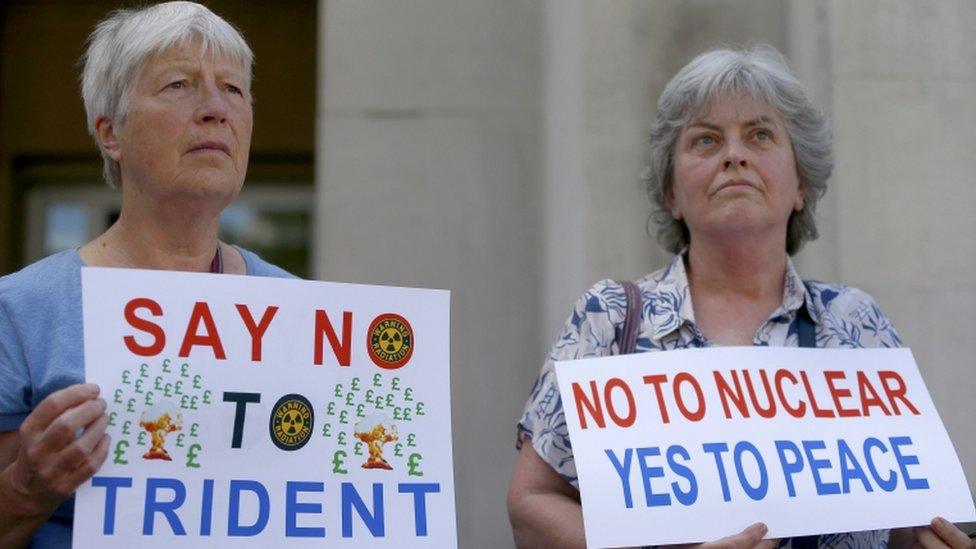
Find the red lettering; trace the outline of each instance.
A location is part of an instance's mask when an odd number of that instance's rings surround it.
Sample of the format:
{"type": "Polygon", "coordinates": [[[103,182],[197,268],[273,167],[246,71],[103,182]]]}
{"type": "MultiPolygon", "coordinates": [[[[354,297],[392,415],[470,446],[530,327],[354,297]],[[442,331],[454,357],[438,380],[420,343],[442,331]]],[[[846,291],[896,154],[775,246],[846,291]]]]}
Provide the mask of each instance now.
{"type": "Polygon", "coordinates": [[[860,415],[857,409],[845,408],[841,403],[841,398],[847,398],[851,397],[851,392],[849,389],[836,387],[835,382],[839,380],[846,380],[846,374],[842,371],[824,371],[824,377],[833,400],[837,413],[841,417],[859,417],[860,415]]]}
{"type": "Polygon", "coordinates": [[[324,332],[340,366],[349,368],[351,357],[352,311],[343,311],[342,332],[342,342],[340,343],[335,330],[325,310],[316,310],[315,322],[314,363],[317,367],[323,365],[324,346],[322,336],[324,332]]]}
{"type": "Polygon", "coordinates": [[[889,417],[891,414],[870,382],[866,374],[861,371],[857,371],[858,389],[861,396],[862,414],[869,417],[869,408],[873,406],[881,407],[882,412],[889,417]],[[870,392],[870,397],[865,396],[870,392]]]}
{"type": "Polygon", "coordinates": [[[251,351],[251,360],[255,362],[260,361],[262,357],[262,340],[265,333],[278,309],[277,305],[267,307],[259,323],[256,324],[250,311],[246,305],[236,303],[236,307],[251,337],[252,342],[251,351]]]}
{"type": "Polygon", "coordinates": [[[731,371],[733,381],[735,386],[734,393],[732,389],[725,380],[721,373],[717,371],[713,372],[725,415],[727,419],[732,419],[729,403],[729,398],[739,411],[743,418],[749,418],[749,413],[739,380],[737,371],[731,371]]]}
{"type": "Polygon", "coordinates": [[[691,421],[699,421],[704,417],[705,411],[705,401],[703,392],[697,380],[691,375],[685,372],[681,372],[676,375],[674,379],[674,394],[677,406],[684,417],[691,421]],[[698,402],[698,409],[693,413],[685,406],[680,388],[681,383],[690,383],[696,395],[698,402]]]}
{"type": "Polygon", "coordinates": [[[654,387],[661,415],[662,422],[665,424],[669,423],[669,417],[666,405],[664,399],[661,384],[667,382],[667,376],[664,374],[643,376],[643,382],[648,385],[653,385],[654,387]]]}
{"type": "Polygon", "coordinates": [[[146,298],[134,298],[127,303],[124,309],[124,317],[127,323],[134,328],[153,336],[153,342],[149,345],[144,346],[139,344],[133,336],[128,335],[123,338],[126,347],[133,353],[140,356],[149,357],[157,355],[164,349],[166,338],[162,328],[151,321],[136,316],[136,309],[146,309],[154,316],[163,316],[162,307],[154,300],[146,298]]]}
{"type": "Polygon", "coordinates": [[[196,302],[191,314],[179,353],[180,358],[187,358],[193,346],[210,346],[216,359],[225,360],[226,356],[214,321],[208,305],[204,302],[196,302]],[[199,326],[202,321],[205,330],[205,334],[198,334],[199,326]]]}
{"type": "Polygon", "coordinates": [[[836,417],[833,411],[828,409],[826,410],[819,408],[814,395],[806,372],[801,370],[800,375],[812,409],[815,417],[821,417],[825,418],[836,417]]]}
{"type": "Polygon", "coordinates": [[[797,385],[798,381],[794,375],[787,370],[778,370],[774,376],[774,381],[779,399],[786,411],[792,416],[798,418],[802,418],[806,410],[806,405],[802,400],[798,401],[798,406],[795,408],[790,406],[786,398],[783,388],[783,379],[788,378],[793,385],[797,385]]]}
{"type": "Polygon", "coordinates": [[[771,418],[775,416],[776,412],[776,403],[773,396],[773,393],[766,371],[760,368],[759,373],[767,398],[767,408],[760,407],[757,397],[757,393],[753,385],[749,371],[743,371],[743,377],[754,408],[759,415],[764,418],[771,418]]]}
{"type": "Polygon", "coordinates": [[[883,386],[890,405],[896,415],[902,415],[895,400],[901,400],[914,415],[921,415],[913,404],[907,399],[906,394],[907,389],[903,380],[897,372],[891,371],[879,371],[878,374],[883,386]],[[896,387],[889,386],[889,380],[896,382],[896,387]]]}
{"type": "Polygon", "coordinates": [[[636,408],[634,398],[632,392],[626,382],[619,378],[611,378],[607,383],[604,390],[604,395],[607,405],[607,410],[615,424],[621,427],[630,427],[636,419],[636,408]],[[612,391],[615,387],[623,391],[628,405],[628,411],[627,415],[622,417],[617,414],[612,397],[612,391]]]}
{"type": "Polygon", "coordinates": [[[584,406],[588,411],[590,416],[600,428],[605,428],[605,421],[595,381],[590,381],[590,388],[592,396],[592,400],[588,398],[583,390],[578,383],[572,383],[573,393],[581,426],[584,430],[588,428],[587,422],[583,410],[584,406]]]}

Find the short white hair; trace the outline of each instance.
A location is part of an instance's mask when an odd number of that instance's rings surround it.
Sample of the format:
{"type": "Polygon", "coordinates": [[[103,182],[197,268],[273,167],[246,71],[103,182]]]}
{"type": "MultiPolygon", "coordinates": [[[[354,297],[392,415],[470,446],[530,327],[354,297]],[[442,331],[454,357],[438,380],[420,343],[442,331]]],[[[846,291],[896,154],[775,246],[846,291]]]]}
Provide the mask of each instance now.
{"type": "Polygon", "coordinates": [[[783,55],[771,46],[761,44],[744,47],[720,47],[702,53],[680,70],[666,86],[658,101],[658,109],[652,120],[649,140],[648,167],[643,175],[649,195],[657,210],[653,216],[659,226],[658,239],[667,250],[676,253],[690,244],[690,233],[684,221],[672,218],[668,201],[674,181],[674,155],[677,138],[684,126],[707,110],[714,99],[721,97],[733,97],[740,94],[765,103],[776,109],[783,120],[792,143],[798,178],[805,192],[802,209],[792,212],[788,221],[786,251],[791,255],[795,254],[804,242],[816,239],[818,234],[814,218],[815,207],[827,188],[827,182],[833,169],[832,148],[832,133],[825,115],[808,97],[804,87],[790,69],[783,55]]]}
{"type": "Polygon", "coordinates": [[[115,11],[97,25],[89,37],[87,50],[82,59],[84,66],[81,77],[81,92],[86,112],[88,130],[99,146],[103,160],[103,172],[106,183],[113,188],[121,187],[121,167],[102,148],[95,131],[95,119],[104,115],[117,125],[124,124],[129,94],[147,60],[173,46],[182,46],[195,39],[199,40],[202,52],[208,52],[225,56],[238,62],[244,70],[248,91],[251,85],[253,53],[241,34],[236,28],[203,5],[186,1],[173,1],[138,9],[123,9],[115,11]]]}

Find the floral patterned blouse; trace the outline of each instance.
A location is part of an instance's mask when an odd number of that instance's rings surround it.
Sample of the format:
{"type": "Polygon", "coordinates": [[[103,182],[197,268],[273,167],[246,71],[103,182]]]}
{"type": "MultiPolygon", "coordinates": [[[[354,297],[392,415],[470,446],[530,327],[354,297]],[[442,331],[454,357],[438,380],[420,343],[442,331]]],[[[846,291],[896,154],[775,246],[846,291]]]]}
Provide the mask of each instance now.
{"type": "MultiPolygon", "coordinates": [[[[626,296],[622,285],[612,280],[603,280],[586,292],[577,302],[571,315],[551,348],[547,359],[533,388],[518,426],[518,447],[527,439],[542,458],[562,477],[578,488],[576,468],[554,369],[555,361],[612,355],[618,352],[617,344],[626,314],[626,296]]],[[[763,346],[798,346],[797,312],[804,302],[815,325],[817,348],[859,348],[900,347],[902,343],[896,331],[870,295],[856,288],[802,280],[788,259],[782,303],[757,331],[753,344],[763,346]]],[[[647,352],[712,346],[696,326],[683,255],[679,255],[666,267],[636,281],[643,297],[643,308],[635,352],[647,352]]],[[[887,547],[888,530],[820,535],[819,547],[872,548],[887,547]]],[[[789,545],[789,540],[782,540],[780,547],[789,545]]]]}

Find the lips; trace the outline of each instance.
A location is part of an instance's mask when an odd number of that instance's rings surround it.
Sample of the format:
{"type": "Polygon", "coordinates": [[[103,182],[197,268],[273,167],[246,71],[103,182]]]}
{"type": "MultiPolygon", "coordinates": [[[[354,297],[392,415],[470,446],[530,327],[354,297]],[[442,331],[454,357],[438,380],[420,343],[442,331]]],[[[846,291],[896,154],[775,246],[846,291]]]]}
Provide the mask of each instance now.
{"type": "Polygon", "coordinates": [[[744,179],[734,179],[736,180],[731,180],[721,183],[715,191],[716,194],[726,189],[747,188],[756,190],[760,190],[758,186],[752,182],[744,179]]]}
{"type": "Polygon", "coordinates": [[[230,157],[230,148],[225,144],[218,141],[205,141],[195,145],[188,150],[189,153],[199,152],[214,151],[222,152],[230,157]]]}

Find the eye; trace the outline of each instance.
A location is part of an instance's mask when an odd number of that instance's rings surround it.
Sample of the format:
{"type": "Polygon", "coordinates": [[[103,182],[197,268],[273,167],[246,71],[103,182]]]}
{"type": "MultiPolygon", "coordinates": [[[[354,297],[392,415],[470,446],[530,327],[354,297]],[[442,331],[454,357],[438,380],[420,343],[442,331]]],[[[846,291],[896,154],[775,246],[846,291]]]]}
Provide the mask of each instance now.
{"type": "Polygon", "coordinates": [[[240,88],[236,86],[231,84],[227,84],[226,89],[232,93],[238,94],[243,96],[244,94],[243,90],[240,88]]]}
{"type": "Polygon", "coordinates": [[[168,90],[169,89],[173,89],[175,90],[179,89],[182,89],[186,87],[186,82],[182,80],[178,80],[180,81],[175,81],[170,83],[166,86],[168,90]]]}
{"type": "Polygon", "coordinates": [[[691,144],[695,147],[709,147],[713,145],[717,142],[716,138],[710,134],[704,134],[695,138],[691,144]]]}
{"type": "Polygon", "coordinates": [[[772,135],[770,131],[764,130],[759,130],[754,133],[754,138],[760,141],[767,141],[772,140],[772,135]]]}

